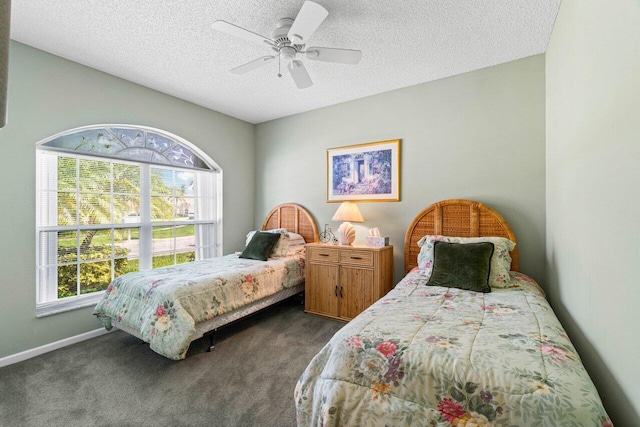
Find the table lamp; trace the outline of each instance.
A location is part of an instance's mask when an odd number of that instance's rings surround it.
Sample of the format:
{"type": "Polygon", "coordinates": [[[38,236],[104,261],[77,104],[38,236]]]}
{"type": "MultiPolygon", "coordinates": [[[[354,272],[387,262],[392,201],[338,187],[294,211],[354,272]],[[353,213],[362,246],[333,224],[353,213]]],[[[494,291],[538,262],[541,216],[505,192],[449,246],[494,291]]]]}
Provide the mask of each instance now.
{"type": "Polygon", "coordinates": [[[337,230],[337,234],[338,240],[341,245],[351,245],[355,239],[355,230],[350,222],[364,222],[364,219],[356,204],[352,202],[346,201],[340,204],[340,206],[332,218],[333,221],[344,221],[337,230]]]}

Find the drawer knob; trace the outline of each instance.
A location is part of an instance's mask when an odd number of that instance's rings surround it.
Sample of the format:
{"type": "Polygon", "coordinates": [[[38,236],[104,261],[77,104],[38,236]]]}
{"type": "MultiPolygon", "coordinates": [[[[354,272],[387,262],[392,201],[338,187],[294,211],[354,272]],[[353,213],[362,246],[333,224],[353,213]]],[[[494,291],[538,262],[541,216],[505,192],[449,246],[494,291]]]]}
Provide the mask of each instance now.
{"type": "Polygon", "coordinates": [[[362,259],[362,257],[356,256],[351,256],[351,259],[360,260],[362,259]]]}
{"type": "Polygon", "coordinates": [[[323,253],[319,253],[319,256],[328,257],[329,255],[330,254],[323,253]]]}

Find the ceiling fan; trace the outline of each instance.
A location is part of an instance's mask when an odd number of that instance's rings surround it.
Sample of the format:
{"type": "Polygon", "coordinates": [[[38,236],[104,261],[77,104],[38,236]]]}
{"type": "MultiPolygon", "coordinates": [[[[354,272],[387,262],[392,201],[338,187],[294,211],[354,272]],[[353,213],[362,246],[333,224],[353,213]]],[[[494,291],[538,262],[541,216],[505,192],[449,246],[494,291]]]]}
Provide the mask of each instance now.
{"type": "MultiPolygon", "coordinates": [[[[285,18],[279,20],[272,35],[272,39],[265,37],[222,20],[217,20],[212,24],[212,28],[227,34],[253,42],[265,45],[275,51],[274,55],[262,57],[229,70],[235,74],[243,74],[258,68],[276,59],[288,62],[287,67],[292,78],[299,89],[310,87],[313,83],[302,61],[296,58],[304,56],[310,60],[348,64],[356,64],[360,61],[362,53],[358,50],[318,47],[306,47],[307,41],[328,15],[328,11],[322,6],[312,1],[306,0],[295,19],[285,18]]],[[[279,71],[278,76],[282,77],[279,71]]]]}

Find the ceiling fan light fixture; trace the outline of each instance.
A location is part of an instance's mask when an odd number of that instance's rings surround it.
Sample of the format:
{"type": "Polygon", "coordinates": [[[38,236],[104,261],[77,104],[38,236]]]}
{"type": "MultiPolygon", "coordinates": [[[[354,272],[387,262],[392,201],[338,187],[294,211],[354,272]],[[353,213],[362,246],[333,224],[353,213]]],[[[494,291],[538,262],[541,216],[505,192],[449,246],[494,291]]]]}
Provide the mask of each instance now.
{"type": "Polygon", "coordinates": [[[281,48],[279,52],[282,59],[285,60],[290,61],[295,59],[297,52],[297,50],[293,47],[286,46],[281,48]]]}

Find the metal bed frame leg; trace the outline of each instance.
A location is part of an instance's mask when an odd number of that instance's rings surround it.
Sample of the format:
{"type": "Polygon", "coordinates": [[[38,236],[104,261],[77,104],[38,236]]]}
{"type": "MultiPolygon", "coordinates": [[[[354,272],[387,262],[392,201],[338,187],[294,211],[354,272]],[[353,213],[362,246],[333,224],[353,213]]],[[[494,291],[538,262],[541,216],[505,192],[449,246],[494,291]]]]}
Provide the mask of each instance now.
{"type": "Polygon", "coordinates": [[[209,337],[209,341],[210,345],[208,349],[205,351],[210,352],[211,352],[215,350],[214,341],[215,335],[218,329],[216,328],[206,335],[210,336],[209,337]]]}

